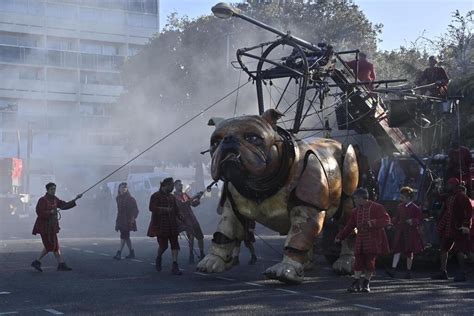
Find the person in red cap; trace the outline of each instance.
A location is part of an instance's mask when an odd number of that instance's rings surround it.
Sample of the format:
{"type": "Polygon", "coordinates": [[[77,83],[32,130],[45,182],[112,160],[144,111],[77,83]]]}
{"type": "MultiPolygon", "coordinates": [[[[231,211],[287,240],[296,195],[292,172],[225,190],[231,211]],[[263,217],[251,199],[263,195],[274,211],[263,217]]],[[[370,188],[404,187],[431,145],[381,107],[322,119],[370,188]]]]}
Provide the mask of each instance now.
{"type": "Polygon", "coordinates": [[[174,182],[173,178],[169,177],[160,182],[160,190],[152,194],[149,204],[149,209],[152,214],[147,234],[150,237],[156,237],[159,245],[158,252],[155,263],[155,267],[157,271],[162,271],[162,256],[168,247],[168,240],[170,244],[172,255],[172,274],[177,275],[183,275],[179,268],[177,259],[179,250],[180,249],[178,239],[178,220],[183,220],[183,217],[177,205],[176,199],[172,193],[174,186],[174,182]]]}
{"type": "Polygon", "coordinates": [[[412,279],[411,270],[413,262],[414,253],[418,253],[424,249],[423,242],[419,230],[422,220],[422,210],[413,202],[414,198],[414,190],[409,187],[402,187],[400,190],[400,198],[401,202],[398,206],[396,215],[392,219],[392,223],[394,227],[394,236],[392,248],[394,255],[391,270],[386,270],[387,274],[393,278],[396,274],[396,268],[399,262],[401,252],[406,256],[406,262],[407,270],[405,278],[412,279]]]}
{"type": "Polygon", "coordinates": [[[59,199],[56,195],[56,184],[51,182],[45,185],[47,193],[38,200],[36,207],[37,218],[35,222],[32,234],[40,234],[42,241],[44,247],[37,259],[32,262],[31,266],[42,273],[41,262],[42,258],[52,251],[58,263],[57,270],[60,271],[68,271],[72,270],[65,262],[61,254],[60,248],[57,235],[60,229],[59,224],[60,215],[59,210],[66,210],[76,206],[76,200],[81,198],[82,194],[77,195],[76,198],[68,202],[59,199]]]}
{"type": "Polygon", "coordinates": [[[422,93],[427,94],[431,96],[442,98],[446,97],[448,89],[448,85],[450,80],[444,68],[436,65],[440,62],[435,56],[430,56],[428,60],[429,67],[425,69],[416,81],[416,85],[427,85],[427,87],[421,91],[422,93]]]}
{"type": "Polygon", "coordinates": [[[454,277],[454,282],[462,282],[466,281],[464,257],[469,250],[469,237],[472,218],[472,208],[470,200],[460,186],[460,181],[456,178],[450,178],[447,183],[445,190],[447,194],[446,195],[443,208],[437,227],[440,238],[440,255],[441,271],[437,274],[432,276],[432,279],[441,280],[448,280],[447,269],[447,264],[448,254],[451,250],[455,252],[461,270],[454,277]]]}
{"type": "Polygon", "coordinates": [[[352,284],[348,289],[349,292],[370,292],[369,282],[374,272],[377,255],[388,254],[390,251],[387,237],[384,229],[390,222],[390,218],[383,205],[373,202],[368,199],[368,191],[363,188],[359,188],[354,192],[353,197],[356,208],[352,211],[351,216],[342,231],[339,232],[334,241],[338,243],[346,238],[357,228],[357,235],[354,248],[355,260],[353,269],[355,279],[352,284]],[[361,288],[360,279],[363,270],[365,277],[361,288]]]}

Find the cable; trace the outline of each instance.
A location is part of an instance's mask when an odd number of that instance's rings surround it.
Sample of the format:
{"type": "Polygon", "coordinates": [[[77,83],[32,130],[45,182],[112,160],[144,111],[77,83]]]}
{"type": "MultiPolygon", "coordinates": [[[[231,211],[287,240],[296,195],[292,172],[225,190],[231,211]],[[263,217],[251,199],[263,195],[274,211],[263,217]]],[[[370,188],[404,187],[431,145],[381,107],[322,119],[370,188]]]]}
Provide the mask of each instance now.
{"type": "Polygon", "coordinates": [[[241,85],[227,94],[226,95],[209,106],[200,111],[200,112],[189,119],[167,134],[155,142],[147,148],[110,173],[91,186],[83,192],[82,191],[81,196],[99,184],[103,181],[123,168],[138,158],[158,144],[188,124],[195,119],[200,116],[225,99],[241,88],[249,83],[251,81],[247,81],[247,82],[241,85]]]}
{"type": "Polygon", "coordinates": [[[276,249],[272,246],[266,241],[261,237],[254,231],[254,235],[256,236],[262,241],[270,248],[279,255],[282,256],[283,256],[283,253],[282,253],[276,249]]]}

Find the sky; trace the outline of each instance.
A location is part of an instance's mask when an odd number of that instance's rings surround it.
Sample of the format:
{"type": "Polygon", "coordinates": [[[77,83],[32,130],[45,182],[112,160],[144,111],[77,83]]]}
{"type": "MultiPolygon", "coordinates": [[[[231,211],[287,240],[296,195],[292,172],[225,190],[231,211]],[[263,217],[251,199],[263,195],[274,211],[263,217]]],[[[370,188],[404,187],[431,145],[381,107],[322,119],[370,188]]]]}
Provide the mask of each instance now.
{"type": "MultiPolygon", "coordinates": [[[[474,0],[353,0],[359,6],[372,23],[382,23],[384,26],[382,34],[378,37],[383,41],[378,46],[380,50],[390,50],[397,49],[401,46],[408,46],[420,36],[424,36],[431,39],[435,39],[445,33],[452,19],[451,14],[457,9],[464,15],[470,10],[474,10],[474,0]]],[[[160,26],[163,27],[166,22],[166,17],[172,12],[177,12],[180,17],[186,15],[191,18],[195,18],[204,15],[211,14],[211,7],[221,1],[217,0],[160,0],[160,26]]],[[[243,2],[241,1],[229,1],[232,2],[243,2]]]]}

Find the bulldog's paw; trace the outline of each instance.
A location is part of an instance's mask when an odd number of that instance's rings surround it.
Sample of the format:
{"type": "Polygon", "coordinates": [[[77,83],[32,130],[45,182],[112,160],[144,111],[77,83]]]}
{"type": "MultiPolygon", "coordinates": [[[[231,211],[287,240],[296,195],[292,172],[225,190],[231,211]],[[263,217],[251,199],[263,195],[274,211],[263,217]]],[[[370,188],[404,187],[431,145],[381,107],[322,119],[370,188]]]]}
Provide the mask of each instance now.
{"type": "Polygon", "coordinates": [[[340,275],[348,275],[352,274],[352,270],[353,264],[355,259],[353,255],[341,255],[334,263],[332,267],[335,273],[339,274],[340,275]]]}
{"type": "Polygon", "coordinates": [[[227,263],[219,256],[212,254],[208,254],[199,262],[196,268],[197,271],[211,273],[215,273],[222,272],[231,268],[232,267],[232,263],[227,263]]]}
{"type": "Polygon", "coordinates": [[[285,257],[282,262],[276,264],[265,270],[264,274],[267,278],[271,279],[275,279],[285,283],[292,284],[299,284],[303,282],[304,278],[304,266],[300,263],[293,260],[289,258],[285,257]]]}

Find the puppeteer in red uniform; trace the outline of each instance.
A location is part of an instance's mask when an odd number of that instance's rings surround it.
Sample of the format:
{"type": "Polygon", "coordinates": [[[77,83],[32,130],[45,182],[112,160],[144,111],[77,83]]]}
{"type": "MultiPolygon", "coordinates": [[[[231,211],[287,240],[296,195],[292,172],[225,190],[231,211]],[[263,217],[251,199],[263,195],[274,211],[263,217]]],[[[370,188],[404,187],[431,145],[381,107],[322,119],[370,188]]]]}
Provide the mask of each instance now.
{"type": "Polygon", "coordinates": [[[34,225],[32,233],[35,235],[40,234],[44,247],[38,258],[32,262],[31,266],[42,273],[41,264],[41,260],[48,252],[53,252],[58,262],[58,271],[69,271],[72,269],[67,266],[61,256],[59,244],[57,235],[60,229],[59,224],[60,215],[59,210],[66,210],[72,208],[76,205],[75,201],[83,196],[80,193],[75,199],[69,202],[61,200],[55,196],[56,190],[56,184],[52,183],[48,183],[46,186],[47,193],[38,200],[36,207],[37,218],[34,225]]]}

